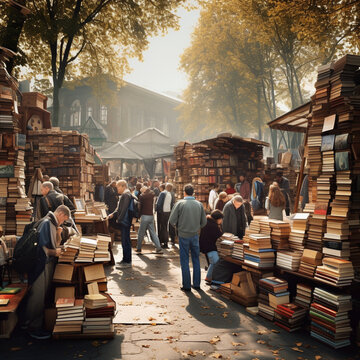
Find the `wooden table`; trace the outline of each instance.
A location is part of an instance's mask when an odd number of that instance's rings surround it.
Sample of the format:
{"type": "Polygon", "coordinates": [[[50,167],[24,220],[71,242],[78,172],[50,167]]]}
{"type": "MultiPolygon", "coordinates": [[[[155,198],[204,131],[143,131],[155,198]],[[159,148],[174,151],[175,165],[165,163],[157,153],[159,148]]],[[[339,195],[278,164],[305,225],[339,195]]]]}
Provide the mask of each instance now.
{"type": "Polygon", "coordinates": [[[76,214],[75,217],[75,223],[81,226],[84,235],[86,234],[86,230],[85,232],[87,226],[93,226],[94,228],[95,234],[101,233],[102,234],[109,234],[109,229],[108,220],[104,219],[93,219],[91,218],[87,219],[84,217],[76,218],[76,214]]]}
{"type": "Polygon", "coordinates": [[[15,327],[17,323],[17,316],[16,311],[19,305],[25,296],[27,292],[27,284],[11,284],[6,287],[18,287],[22,290],[16,294],[0,294],[0,299],[10,299],[8,305],[4,306],[0,306],[0,331],[2,327],[6,330],[0,333],[0,338],[10,338],[11,334],[15,327]]]}

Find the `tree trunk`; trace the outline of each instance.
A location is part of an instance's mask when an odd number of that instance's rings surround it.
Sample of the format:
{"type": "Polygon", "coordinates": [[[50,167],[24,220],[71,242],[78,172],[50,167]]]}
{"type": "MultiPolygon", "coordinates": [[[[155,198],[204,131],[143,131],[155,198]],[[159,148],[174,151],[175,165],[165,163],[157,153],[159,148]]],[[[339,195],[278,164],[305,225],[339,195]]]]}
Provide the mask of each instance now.
{"type": "MultiPolygon", "coordinates": [[[[26,17],[18,10],[11,6],[9,6],[8,12],[9,16],[9,20],[1,40],[1,46],[9,49],[15,52],[19,51],[18,50],[18,44],[21,33],[26,17]]],[[[15,63],[15,59],[13,58],[8,61],[6,65],[7,71],[11,74],[14,68],[15,63]]],[[[26,0],[17,0],[18,3],[24,6],[26,5],[26,0]]]]}
{"type": "Polygon", "coordinates": [[[53,94],[53,102],[52,121],[52,126],[55,127],[59,126],[59,108],[60,110],[59,95],[60,89],[57,81],[54,81],[53,94]]]}
{"type": "Polygon", "coordinates": [[[262,131],[261,127],[262,123],[262,113],[261,94],[261,84],[258,80],[257,87],[257,114],[258,132],[258,139],[261,140],[262,138],[262,131]]]}

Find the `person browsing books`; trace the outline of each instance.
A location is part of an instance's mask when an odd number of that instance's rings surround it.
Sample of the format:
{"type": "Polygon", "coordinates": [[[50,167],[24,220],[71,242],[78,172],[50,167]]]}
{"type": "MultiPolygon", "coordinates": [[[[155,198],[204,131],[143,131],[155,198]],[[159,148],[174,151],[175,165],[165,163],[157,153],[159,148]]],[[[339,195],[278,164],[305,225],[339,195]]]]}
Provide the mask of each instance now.
{"type": "Polygon", "coordinates": [[[231,233],[237,236],[241,239],[243,238],[247,224],[247,220],[245,212],[245,209],[243,205],[244,201],[240,195],[236,195],[224,206],[223,213],[224,216],[223,221],[223,231],[231,233]]]}
{"type": "Polygon", "coordinates": [[[286,203],[285,198],[280,189],[278,184],[275,181],[274,183],[270,185],[269,194],[270,195],[266,198],[265,207],[268,212],[268,215],[269,219],[283,220],[283,211],[285,207],[286,203]]]}

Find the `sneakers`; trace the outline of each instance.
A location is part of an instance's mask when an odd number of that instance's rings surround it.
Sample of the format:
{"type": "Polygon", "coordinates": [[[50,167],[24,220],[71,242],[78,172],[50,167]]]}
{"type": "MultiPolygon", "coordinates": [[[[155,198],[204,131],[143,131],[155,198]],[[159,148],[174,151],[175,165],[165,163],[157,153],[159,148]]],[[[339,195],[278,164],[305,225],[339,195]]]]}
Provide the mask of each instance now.
{"type": "Polygon", "coordinates": [[[122,263],[118,263],[120,264],[116,266],[116,269],[120,269],[131,268],[132,266],[132,264],[130,263],[120,262],[122,263]]]}
{"type": "Polygon", "coordinates": [[[184,292],[191,292],[191,288],[188,289],[188,288],[181,287],[180,290],[184,292]]]}
{"type": "Polygon", "coordinates": [[[193,286],[192,287],[194,290],[201,291],[201,290],[200,286],[197,287],[193,286]]]}
{"type": "Polygon", "coordinates": [[[136,249],[135,252],[139,254],[143,253],[142,252],[142,250],[140,249],[136,249]]]}
{"type": "Polygon", "coordinates": [[[160,248],[156,250],[156,254],[163,254],[164,253],[162,249],[160,248]]]}
{"type": "Polygon", "coordinates": [[[29,332],[29,336],[30,336],[35,339],[41,340],[45,340],[51,338],[51,332],[46,331],[41,329],[37,330],[36,330],[29,332]]]}

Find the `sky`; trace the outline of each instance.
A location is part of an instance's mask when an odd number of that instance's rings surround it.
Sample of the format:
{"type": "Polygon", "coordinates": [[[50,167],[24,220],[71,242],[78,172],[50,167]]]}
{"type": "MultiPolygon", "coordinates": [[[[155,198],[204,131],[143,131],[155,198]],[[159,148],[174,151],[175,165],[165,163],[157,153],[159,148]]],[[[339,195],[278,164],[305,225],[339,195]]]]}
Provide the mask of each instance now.
{"type": "Polygon", "coordinates": [[[179,69],[181,55],[184,51],[191,43],[191,35],[198,20],[200,11],[196,10],[188,11],[184,9],[179,9],[177,13],[180,18],[180,30],[176,31],[171,29],[165,36],[160,36],[150,39],[150,43],[148,48],[143,54],[143,62],[133,59],[130,60],[130,64],[133,70],[129,75],[125,76],[125,80],[147,89],[175,96],[175,94],[181,95],[187,86],[187,75],[179,69]]]}

